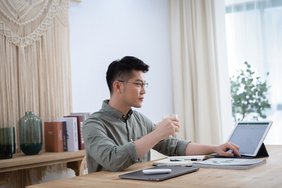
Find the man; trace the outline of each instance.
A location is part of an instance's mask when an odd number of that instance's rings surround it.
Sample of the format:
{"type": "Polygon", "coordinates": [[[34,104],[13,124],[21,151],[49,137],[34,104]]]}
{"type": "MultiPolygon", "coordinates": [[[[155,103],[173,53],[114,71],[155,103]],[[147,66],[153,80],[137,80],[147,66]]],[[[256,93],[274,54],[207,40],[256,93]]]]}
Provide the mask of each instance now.
{"type": "Polygon", "coordinates": [[[120,60],[113,61],[109,66],[106,75],[107,82],[110,92],[110,99],[104,101],[101,110],[92,114],[84,123],[83,130],[87,160],[88,172],[94,172],[103,170],[116,171],[120,171],[137,162],[150,160],[150,149],[154,149],[166,155],[172,156],[175,155],[192,155],[217,153],[218,155],[227,156],[240,155],[238,151],[238,146],[228,143],[217,146],[205,145],[193,143],[175,138],[170,136],[175,134],[179,129],[179,121],[174,117],[166,118],[155,124],[142,114],[132,109],[132,107],[139,108],[141,107],[146,92],[145,87],[148,85],[144,79],[144,74],[149,70],[149,66],[139,59],[130,56],[126,56],[120,60]],[[233,153],[225,152],[232,149],[233,153]]]}

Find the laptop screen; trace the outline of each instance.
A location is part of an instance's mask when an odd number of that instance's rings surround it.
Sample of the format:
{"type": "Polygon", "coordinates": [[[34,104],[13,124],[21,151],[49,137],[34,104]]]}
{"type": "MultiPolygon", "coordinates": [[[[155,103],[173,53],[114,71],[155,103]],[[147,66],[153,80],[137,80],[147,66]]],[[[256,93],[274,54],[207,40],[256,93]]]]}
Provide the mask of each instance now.
{"type": "Polygon", "coordinates": [[[256,155],[262,144],[269,130],[272,123],[273,122],[238,122],[231,135],[229,139],[229,141],[239,146],[240,150],[239,151],[241,155],[250,156],[256,156],[256,155]]]}

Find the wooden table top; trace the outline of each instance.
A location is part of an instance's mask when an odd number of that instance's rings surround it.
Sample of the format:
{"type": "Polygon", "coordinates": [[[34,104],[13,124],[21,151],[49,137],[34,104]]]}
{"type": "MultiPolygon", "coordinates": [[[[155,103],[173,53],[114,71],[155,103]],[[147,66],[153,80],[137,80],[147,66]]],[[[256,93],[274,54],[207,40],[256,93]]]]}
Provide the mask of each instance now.
{"type": "Polygon", "coordinates": [[[216,169],[206,168],[202,168],[198,171],[194,173],[188,174],[174,178],[159,182],[155,182],[134,180],[129,180],[119,179],[118,176],[124,173],[150,167],[153,162],[148,162],[134,165],[122,172],[99,172],[71,178],[52,181],[45,183],[29,186],[27,188],[47,188],[51,187],[70,188],[81,188],[85,187],[98,188],[104,187],[105,188],[142,188],[146,187],[167,188],[184,188],[191,187],[195,188],[218,187],[268,187],[282,187],[282,161],[281,163],[282,155],[282,145],[277,145],[275,146],[267,146],[269,156],[266,163],[260,166],[246,170],[216,169]]]}

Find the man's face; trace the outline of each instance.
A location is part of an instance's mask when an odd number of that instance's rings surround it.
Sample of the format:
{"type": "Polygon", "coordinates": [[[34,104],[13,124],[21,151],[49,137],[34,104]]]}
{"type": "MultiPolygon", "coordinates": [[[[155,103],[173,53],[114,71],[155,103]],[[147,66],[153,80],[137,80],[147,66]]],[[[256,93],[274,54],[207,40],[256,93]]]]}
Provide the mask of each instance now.
{"type": "Polygon", "coordinates": [[[123,86],[121,91],[122,97],[121,97],[124,103],[129,106],[131,107],[140,108],[142,105],[143,99],[144,101],[145,89],[146,85],[143,85],[146,83],[144,79],[144,73],[141,71],[133,71],[133,75],[130,79],[123,82],[122,81],[123,86]]]}

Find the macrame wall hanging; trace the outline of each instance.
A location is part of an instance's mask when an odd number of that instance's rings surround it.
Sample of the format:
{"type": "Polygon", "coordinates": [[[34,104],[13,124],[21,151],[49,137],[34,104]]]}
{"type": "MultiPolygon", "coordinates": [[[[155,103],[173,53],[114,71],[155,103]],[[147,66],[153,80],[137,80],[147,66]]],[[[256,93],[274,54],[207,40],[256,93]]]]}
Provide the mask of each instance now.
{"type": "MultiPolygon", "coordinates": [[[[15,127],[18,135],[18,120],[23,116],[26,111],[32,111],[41,117],[43,121],[49,121],[62,116],[69,114],[72,108],[71,89],[71,76],[69,46],[68,6],[68,0],[5,0],[0,2],[0,100],[0,127],[15,127]]],[[[17,149],[19,144],[17,140],[17,149]]]]}

